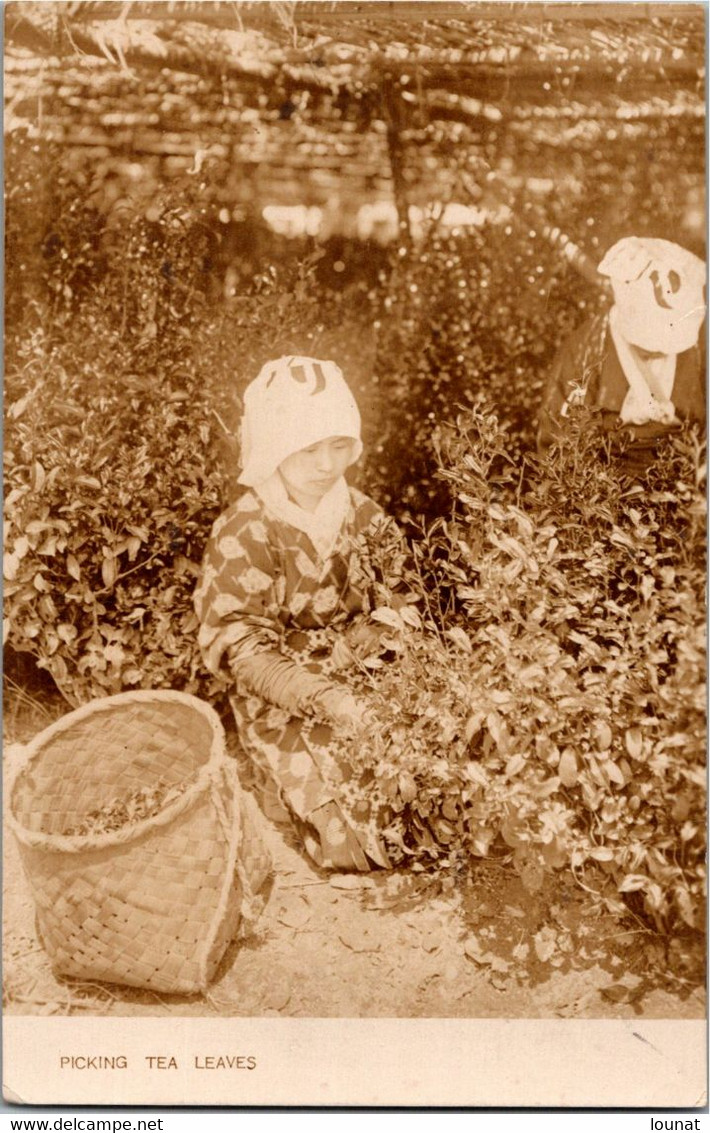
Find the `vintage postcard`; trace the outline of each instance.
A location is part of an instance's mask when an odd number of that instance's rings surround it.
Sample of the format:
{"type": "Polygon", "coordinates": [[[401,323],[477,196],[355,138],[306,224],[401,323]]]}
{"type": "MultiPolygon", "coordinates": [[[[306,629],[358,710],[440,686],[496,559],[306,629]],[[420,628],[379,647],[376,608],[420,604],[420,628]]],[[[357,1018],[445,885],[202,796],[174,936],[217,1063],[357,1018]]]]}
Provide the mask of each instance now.
{"type": "Polygon", "coordinates": [[[3,1087],[6,1105],[681,1109],[706,1106],[705,893],[705,7],[695,3],[279,2],[12,2],[4,4],[5,200],[3,1087]]]}

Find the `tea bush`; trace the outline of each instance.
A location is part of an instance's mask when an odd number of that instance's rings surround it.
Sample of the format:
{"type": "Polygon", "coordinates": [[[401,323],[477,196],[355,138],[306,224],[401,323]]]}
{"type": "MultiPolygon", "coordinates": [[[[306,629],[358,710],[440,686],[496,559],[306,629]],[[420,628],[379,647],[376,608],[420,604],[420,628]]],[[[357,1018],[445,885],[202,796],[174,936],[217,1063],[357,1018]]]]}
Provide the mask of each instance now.
{"type": "Polygon", "coordinates": [[[377,335],[376,376],[382,399],[379,434],[365,470],[366,486],[400,517],[438,514],[447,507],[446,493],[436,475],[436,461],[432,438],[436,424],[454,417],[457,406],[471,406],[483,394],[509,428],[511,453],[519,456],[531,447],[544,376],[563,337],[603,300],[601,294],[571,271],[551,248],[511,225],[490,224],[463,234],[432,229],[421,245],[395,250],[389,272],[381,272],[381,292],[377,299],[377,335]]]}
{"type": "Polygon", "coordinates": [[[522,482],[506,431],[491,413],[475,407],[438,435],[443,476],[455,494],[454,514],[429,526],[413,548],[413,562],[403,573],[416,594],[424,633],[394,598],[393,584],[403,571],[383,558],[372,577],[376,619],[387,622],[396,663],[362,669],[362,687],[377,693],[379,724],[360,739],[354,762],[375,765],[373,791],[394,812],[389,836],[415,870],[437,863],[450,869],[493,854],[509,854],[527,889],[535,893],[551,871],[568,868],[614,912],[624,911],[621,898],[630,895],[658,931],[704,926],[705,739],[704,652],[705,505],[704,452],[692,430],[667,445],[641,487],[604,460],[603,441],[583,419],[540,468],[531,458],[522,482]]]}
{"type": "Polygon", "coordinates": [[[518,460],[533,447],[535,424],[544,380],[555,353],[568,332],[608,302],[602,291],[582,278],[541,235],[540,207],[548,222],[571,236],[597,262],[615,241],[632,233],[675,240],[704,257],[695,232],[684,229],[679,189],[670,172],[647,164],[648,156],[629,151],[628,162],[615,166],[595,153],[595,164],[587,165],[579,181],[559,182],[541,206],[526,187],[504,190],[511,211],[508,221],[490,222],[476,228],[448,230],[433,217],[422,240],[390,249],[389,262],[380,267],[378,287],[370,293],[376,339],[374,396],[379,407],[377,429],[364,471],[364,486],[402,520],[440,514],[449,506],[438,475],[432,435],[437,424],[454,418],[458,406],[469,407],[483,395],[508,429],[509,452],[518,460]]]}
{"type": "Polygon", "coordinates": [[[164,191],[147,217],[126,208],[118,225],[93,212],[88,188],[48,152],[17,146],[8,196],[5,418],[5,639],[11,649],[30,653],[71,704],[136,687],[178,687],[218,701],[224,689],[201,668],[191,596],[210,524],[235,491],[240,393],[268,357],[281,352],[323,353],[341,362],[362,406],[368,453],[361,480],[413,533],[411,562],[386,565],[372,581],[398,663],[363,671],[362,680],[379,691],[384,728],[361,749],[376,762],[371,786],[393,810],[391,839],[414,868],[469,863],[471,856],[508,853],[531,891],[549,871],[568,868],[618,910],[621,894],[640,904],[657,927],[702,925],[704,798],[704,485],[700,441],[690,431],[673,441],[638,486],[620,477],[585,422],[539,467],[530,451],[543,374],[561,337],[600,299],[527,234],[494,225],[464,236],[433,231],[424,243],[393,250],[373,287],[370,268],[354,269],[349,288],[331,288],[320,249],[302,246],[303,259],[272,256],[255,275],[244,274],[229,305],[214,303],[214,199],[208,181],[187,178],[164,191]],[[389,583],[403,574],[421,599],[400,610],[389,583]]]}
{"type": "MultiPolygon", "coordinates": [[[[152,220],[126,210],[121,224],[97,233],[94,217],[89,230],[80,187],[58,171],[53,192],[65,203],[41,238],[53,257],[38,287],[21,239],[10,242],[16,253],[9,270],[26,302],[25,314],[9,321],[6,357],[5,472],[5,641],[13,650],[30,652],[71,704],[136,687],[175,687],[213,697],[220,691],[199,663],[192,595],[204,543],[214,519],[234,492],[238,455],[235,437],[242,389],[274,351],[312,349],[328,305],[312,284],[317,258],[269,268],[246,284],[237,304],[216,308],[209,300],[209,224],[201,187],[191,182],[171,187],[155,204],[152,220]]],[[[21,201],[13,204],[12,231],[21,226],[21,201]]]]}

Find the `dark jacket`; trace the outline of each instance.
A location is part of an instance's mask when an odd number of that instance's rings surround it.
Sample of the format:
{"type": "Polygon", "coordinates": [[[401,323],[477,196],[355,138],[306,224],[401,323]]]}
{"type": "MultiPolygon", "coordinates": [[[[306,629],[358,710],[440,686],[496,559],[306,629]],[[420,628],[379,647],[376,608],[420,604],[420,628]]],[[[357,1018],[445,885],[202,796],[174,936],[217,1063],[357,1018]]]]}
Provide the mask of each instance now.
{"type": "MultiPolygon", "coordinates": [[[[660,439],[677,429],[678,425],[653,422],[641,425],[628,425],[621,422],[620,413],[629,388],[611,336],[607,313],[592,317],[583,324],[564,342],[555,359],[545,387],[539,416],[537,442],[539,452],[544,453],[565,428],[565,420],[573,404],[583,405],[594,413],[605,432],[616,435],[627,452],[651,459],[660,439]]],[[[674,383],[671,397],[679,420],[696,422],[704,426],[706,413],[704,360],[700,346],[696,346],[678,355],[674,383]]]]}

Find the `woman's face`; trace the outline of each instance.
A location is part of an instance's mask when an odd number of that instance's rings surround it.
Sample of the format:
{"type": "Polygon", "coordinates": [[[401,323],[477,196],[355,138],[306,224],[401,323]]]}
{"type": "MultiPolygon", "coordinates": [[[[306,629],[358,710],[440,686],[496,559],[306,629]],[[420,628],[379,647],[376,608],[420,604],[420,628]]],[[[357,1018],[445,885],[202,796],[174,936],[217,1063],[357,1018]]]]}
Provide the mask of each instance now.
{"type": "Polygon", "coordinates": [[[351,462],[355,443],[350,437],[334,436],[302,449],[286,458],[279,466],[279,471],[289,494],[299,505],[307,510],[314,510],[322,498],[343,474],[351,462]]]}

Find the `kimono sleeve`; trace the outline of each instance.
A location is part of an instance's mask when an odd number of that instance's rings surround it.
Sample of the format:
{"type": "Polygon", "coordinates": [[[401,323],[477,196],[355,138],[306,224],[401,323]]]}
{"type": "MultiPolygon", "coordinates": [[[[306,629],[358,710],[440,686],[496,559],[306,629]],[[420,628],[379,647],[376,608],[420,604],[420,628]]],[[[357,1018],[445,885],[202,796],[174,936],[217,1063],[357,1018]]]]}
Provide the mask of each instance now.
{"type": "Polygon", "coordinates": [[[201,579],[194,596],[196,613],[200,621],[198,641],[207,667],[215,674],[236,656],[247,658],[262,652],[278,649],[281,635],[275,588],[276,565],[274,551],[270,545],[265,524],[257,515],[237,513],[217,521],[205,552],[201,579]]]}
{"type": "Polygon", "coordinates": [[[571,406],[585,404],[588,400],[601,363],[601,351],[605,335],[603,321],[596,318],[584,324],[563,343],[554,359],[545,384],[538,420],[537,441],[538,452],[543,455],[559,437],[564,428],[564,422],[571,406]]]}
{"type": "Polygon", "coordinates": [[[541,454],[547,451],[559,435],[569,398],[574,386],[577,367],[574,346],[566,342],[556,355],[546,381],[538,422],[537,443],[538,450],[541,454]]]}

